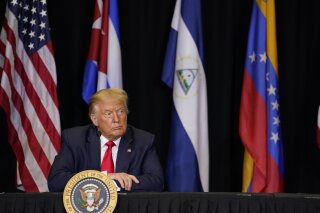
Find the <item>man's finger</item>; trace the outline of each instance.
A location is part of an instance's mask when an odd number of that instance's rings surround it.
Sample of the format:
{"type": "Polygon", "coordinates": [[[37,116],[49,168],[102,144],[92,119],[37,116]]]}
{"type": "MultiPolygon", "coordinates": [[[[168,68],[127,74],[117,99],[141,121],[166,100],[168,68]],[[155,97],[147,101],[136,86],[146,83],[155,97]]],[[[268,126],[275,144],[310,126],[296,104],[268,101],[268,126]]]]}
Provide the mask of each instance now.
{"type": "Polygon", "coordinates": [[[134,176],[133,175],[129,175],[131,179],[132,180],[136,183],[140,183],[138,179],[134,176]]]}

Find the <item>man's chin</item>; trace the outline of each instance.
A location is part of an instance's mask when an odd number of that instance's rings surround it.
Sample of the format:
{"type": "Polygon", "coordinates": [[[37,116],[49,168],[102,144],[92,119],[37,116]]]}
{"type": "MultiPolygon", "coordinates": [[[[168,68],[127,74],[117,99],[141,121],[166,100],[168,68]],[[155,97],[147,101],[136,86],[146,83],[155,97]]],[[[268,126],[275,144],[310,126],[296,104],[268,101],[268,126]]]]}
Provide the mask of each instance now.
{"type": "Polygon", "coordinates": [[[119,129],[112,129],[113,134],[119,137],[121,137],[124,133],[123,129],[121,128],[119,129]]]}

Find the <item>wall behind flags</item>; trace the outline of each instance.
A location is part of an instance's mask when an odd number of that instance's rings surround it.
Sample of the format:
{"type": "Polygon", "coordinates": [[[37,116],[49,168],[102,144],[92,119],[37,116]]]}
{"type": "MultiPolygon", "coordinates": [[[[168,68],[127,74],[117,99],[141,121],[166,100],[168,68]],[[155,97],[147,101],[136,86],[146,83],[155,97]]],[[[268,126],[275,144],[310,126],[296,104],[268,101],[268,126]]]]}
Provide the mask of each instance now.
{"type": "MultiPolygon", "coordinates": [[[[317,110],[320,103],[320,92],[319,88],[320,76],[320,16],[318,12],[320,1],[283,0],[276,2],[278,47],[280,86],[280,105],[281,109],[285,164],[285,192],[320,193],[320,151],[316,147],[315,137],[317,110]]],[[[248,31],[252,4],[251,0],[234,1],[230,0],[203,0],[203,21],[205,56],[205,69],[207,80],[209,124],[210,166],[210,191],[241,191],[243,149],[238,132],[240,98],[248,31]]],[[[157,134],[159,154],[164,168],[165,167],[168,147],[172,100],[170,91],[161,80],[162,67],[175,0],[150,1],[146,0],[119,0],[121,41],[122,48],[124,89],[129,93],[129,123],[157,134]]],[[[48,1],[49,18],[57,68],[59,103],[62,129],[89,123],[86,104],[81,98],[82,79],[89,43],[94,1],[79,0],[53,1],[48,1]]],[[[11,149],[7,142],[7,129],[4,113],[0,110],[0,167],[1,175],[5,171],[7,175],[0,176],[0,191],[15,191],[15,158],[11,149]]],[[[1,25],[7,0],[0,0],[0,21],[1,25]]]]}

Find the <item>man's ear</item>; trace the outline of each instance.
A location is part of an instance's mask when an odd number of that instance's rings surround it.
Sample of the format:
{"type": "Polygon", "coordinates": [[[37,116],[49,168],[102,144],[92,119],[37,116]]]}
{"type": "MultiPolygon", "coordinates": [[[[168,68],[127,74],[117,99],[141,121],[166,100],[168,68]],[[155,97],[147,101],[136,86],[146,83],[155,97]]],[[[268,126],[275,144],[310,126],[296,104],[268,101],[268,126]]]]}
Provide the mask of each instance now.
{"type": "Polygon", "coordinates": [[[90,118],[92,122],[95,126],[98,126],[98,120],[95,114],[91,113],[93,114],[90,114],[90,118]]]}

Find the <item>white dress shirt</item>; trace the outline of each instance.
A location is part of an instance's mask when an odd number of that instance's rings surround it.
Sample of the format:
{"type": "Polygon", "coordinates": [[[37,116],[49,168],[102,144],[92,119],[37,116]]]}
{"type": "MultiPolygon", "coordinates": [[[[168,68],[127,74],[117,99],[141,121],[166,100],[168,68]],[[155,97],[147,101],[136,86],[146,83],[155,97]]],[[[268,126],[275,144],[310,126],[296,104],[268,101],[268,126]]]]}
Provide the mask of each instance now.
{"type": "MultiPolygon", "coordinates": [[[[107,147],[106,143],[111,140],[109,140],[105,137],[102,134],[100,137],[101,152],[100,159],[100,164],[102,163],[104,155],[108,148],[108,145],[107,147]]],[[[114,166],[114,171],[116,171],[116,162],[118,150],[121,138],[116,139],[118,140],[113,141],[115,144],[116,145],[112,147],[112,155],[114,166]]],[[[118,191],[122,190],[118,186],[114,180],[113,181],[113,182],[116,187],[117,191],[118,191]]],[[[102,173],[107,174],[107,171],[102,171],[102,173]]]]}
{"type": "MultiPolygon", "coordinates": [[[[107,151],[108,147],[106,144],[110,140],[105,137],[102,134],[100,137],[101,152],[100,159],[100,164],[102,163],[103,159],[104,156],[106,151],[107,151]]],[[[121,138],[116,139],[118,140],[113,141],[115,144],[116,145],[112,147],[112,155],[114,166],[114,171],[116,171],[116,162],[118,150],[121,138]]]]}

